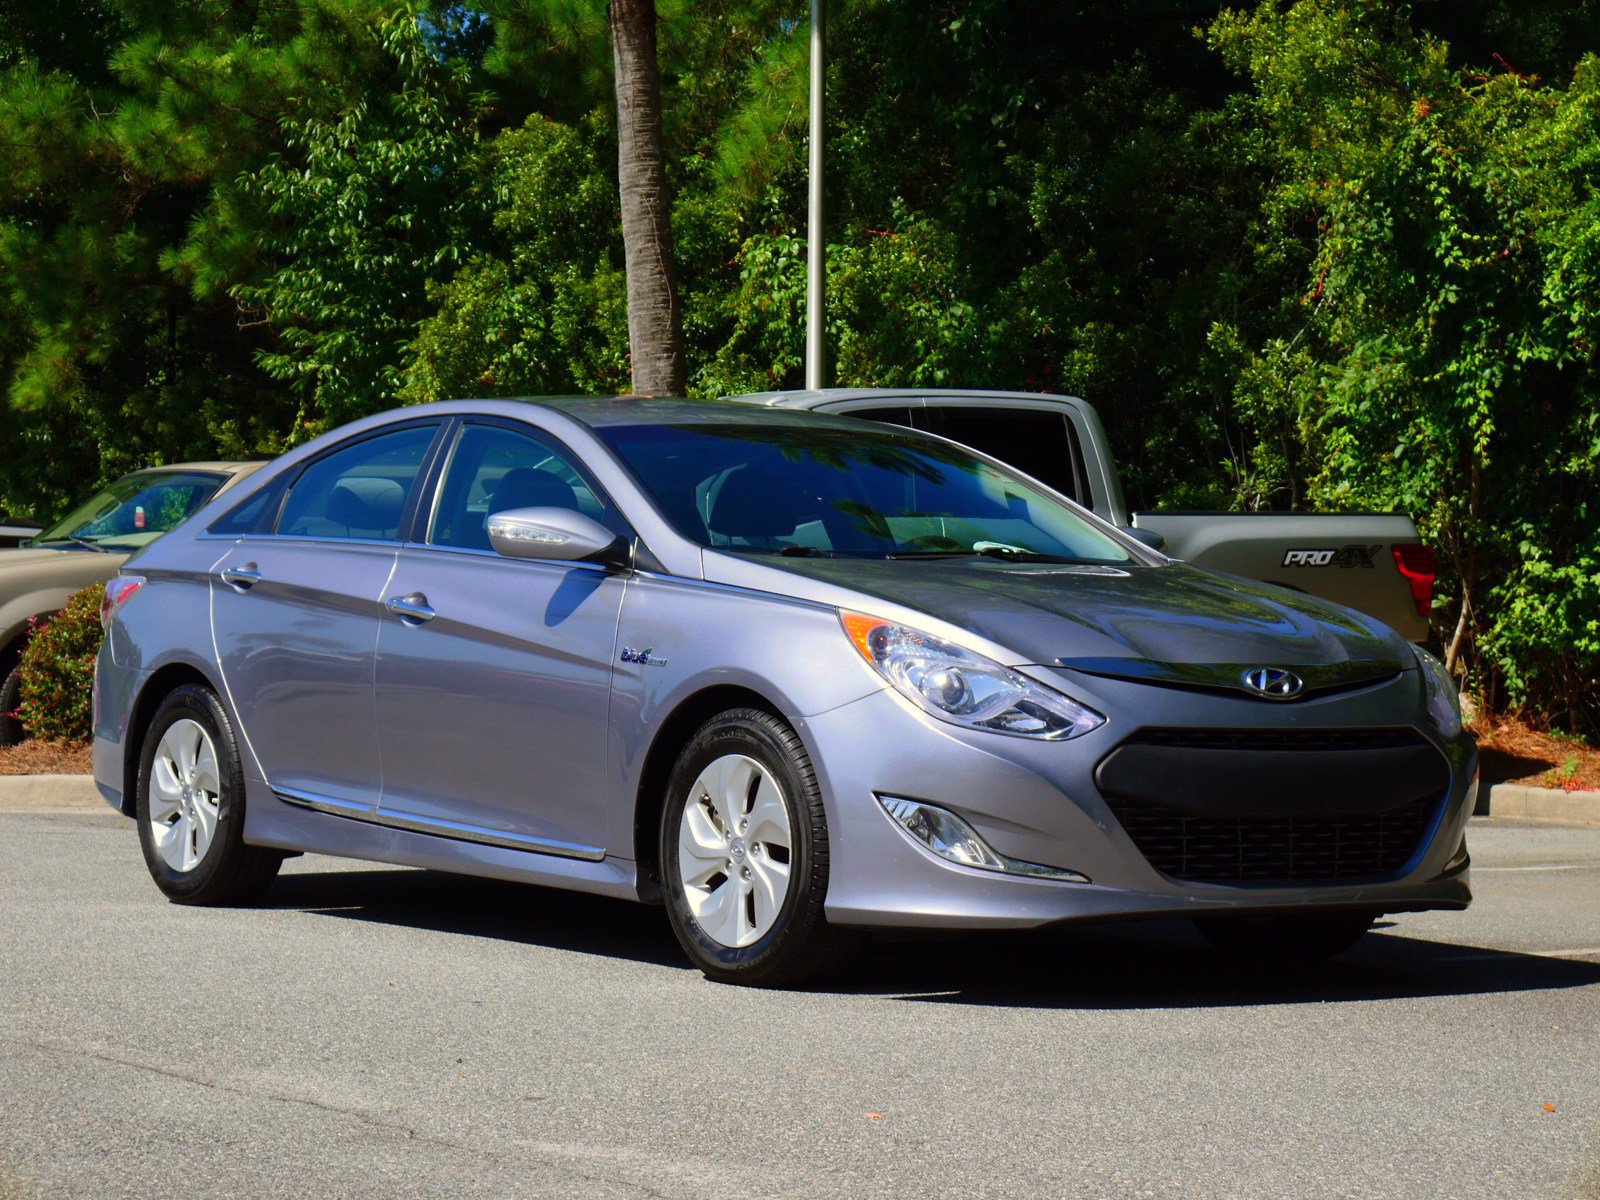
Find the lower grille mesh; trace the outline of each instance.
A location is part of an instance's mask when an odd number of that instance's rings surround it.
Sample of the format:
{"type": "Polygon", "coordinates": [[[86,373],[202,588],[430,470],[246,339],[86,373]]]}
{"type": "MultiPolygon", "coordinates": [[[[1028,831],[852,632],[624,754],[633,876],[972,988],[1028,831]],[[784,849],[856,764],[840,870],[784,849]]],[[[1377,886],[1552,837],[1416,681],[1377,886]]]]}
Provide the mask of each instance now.
{"type": "Polygon", "coordinates": [[[1429,785],[1426,770],[1409,797],[1395,791],[1407,785],[1393,772],[1376,773],[1365,784],[1360,773],[1377,758],[1425,745],[1414,731],[1397,729],[1274,730],[1143,729],[1126,742],[1120,756],[1133,767],[1159,765],[1171,781],[1136,770],[1101,776],[1102,795],[1132,841],[1158,871],[1178,880],[1213,883],[1270,882],[1291,883],[1382,878],[1399,872],[1416,854],[1436,815],[1449,775],[1429,785]],[[1306,772],[1329,771],[1335,755],[1340,769],[1349,763],[1351,789],[1371,786],[1373,811],[1351,811],[1348,803],[1320,812],[1313,803],[1241,815],[1237,807],[1210,814],[1191,799],[1198,781],[1249,777],[1259,793],[1281,797],[1306,794],[1306,772]],[[1168,788],[1192,793],[1187,804],[1164,805],[1168,788]],[[1142,760],[1137,757],[1142,746],[1155,748],[1142,760]]]}
{"type": "Polygon", "coordinates": [[[1157,870],[1174,878],[1197,882],[1293,882],[1381,877],[1397,872],[1413,857],[1432,819],[1437,798],[1425,797],[1385,813],[1331,816],[1220,818],[1188,816],[1149,805],[1114,800],[1109,803],[1121,824],[1139,849],[1157,870]]]}

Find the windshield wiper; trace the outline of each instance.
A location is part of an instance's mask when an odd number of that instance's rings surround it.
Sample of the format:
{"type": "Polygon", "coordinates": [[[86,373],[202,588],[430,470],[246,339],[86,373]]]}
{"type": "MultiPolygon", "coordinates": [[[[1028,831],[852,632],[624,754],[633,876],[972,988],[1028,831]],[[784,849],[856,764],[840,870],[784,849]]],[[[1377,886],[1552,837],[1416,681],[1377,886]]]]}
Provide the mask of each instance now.
{"type": "Polygon", "coordinates": [[[1081,560],[993,544],[989,544],[980,549],[956,550],[906,551],[888,553],[885,558],[897,560],[929,560],[986,557],[998,558],[1005,561],[1035,563],[1074,563],[1081,560]]]}
{"type": "Polygon", "coordinates": [[[89,550],[100,553],[112,553],[109,549],[99,544],[75,535],[65,535],[65,536],[41,540],[35,543],[42,546],[57,544],[70,543],[89,550]]]}

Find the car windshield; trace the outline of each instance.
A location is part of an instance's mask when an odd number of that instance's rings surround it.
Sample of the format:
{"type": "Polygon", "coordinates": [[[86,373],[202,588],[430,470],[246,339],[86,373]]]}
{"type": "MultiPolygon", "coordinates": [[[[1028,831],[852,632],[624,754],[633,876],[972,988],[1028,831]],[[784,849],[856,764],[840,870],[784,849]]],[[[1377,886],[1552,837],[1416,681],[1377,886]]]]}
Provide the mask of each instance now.
{"type": "Polygon", "coordinates": [[[225,477],[209,472],[162,471],[132,474],[115,481],[28,543],[33,546],[56,546],[113,551],[137,549],[178,525],[182,520],[205,504],[219,489],[225,477]]]}
{"type": "Polygon", "coordinates": [[[1137,561],[1120,543],[1073,509],[1010,472],[987,464],[962,448],[905,430],[817,419],[815,423],[761,421],[603,426],[596,431],[633,471],[680,534],[704,546],[730,551],[860,557],[969,557],[975,555],[1118,565],[1137,561]]]}

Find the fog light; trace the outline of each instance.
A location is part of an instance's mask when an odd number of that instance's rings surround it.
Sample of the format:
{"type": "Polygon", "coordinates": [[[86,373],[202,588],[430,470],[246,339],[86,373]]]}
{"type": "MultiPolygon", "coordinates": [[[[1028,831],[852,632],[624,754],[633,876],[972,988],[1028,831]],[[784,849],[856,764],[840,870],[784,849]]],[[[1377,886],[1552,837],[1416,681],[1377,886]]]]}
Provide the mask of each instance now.
{"type": "Polygon", "coordinates": [[[1079,872],[1013,859],[996,851],[963,819],[946,809],[922,802],[893,796],[878,796],[879,803],[900,828],[916,842],[941,857],[964,866],[1016,875],[1081,883],[1091,882],[1088,877],[1079,872]]]}

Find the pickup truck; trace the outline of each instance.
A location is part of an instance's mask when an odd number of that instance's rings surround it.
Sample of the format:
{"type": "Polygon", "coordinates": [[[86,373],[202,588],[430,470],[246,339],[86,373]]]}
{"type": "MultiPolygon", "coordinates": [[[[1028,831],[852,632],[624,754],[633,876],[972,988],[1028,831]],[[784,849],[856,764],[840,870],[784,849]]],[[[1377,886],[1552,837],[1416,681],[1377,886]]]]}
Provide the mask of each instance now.
{"type": "Polygon", "coordinates": [[[1422,543],[1411,518],[1403,513],[1238,513],[1199,511],[1129,512],[1101,420],[1092,405],[1077,397],[1032,393],[923,389],[825,389],[754,394],[732,398],[746,403],[823,411],[903,425],[944,436],[1006,462],[1175,558],[1324,598],[1373,616],[1416,643],[1428,639],[1435,571],[1434,552],[1422,543]]]}

